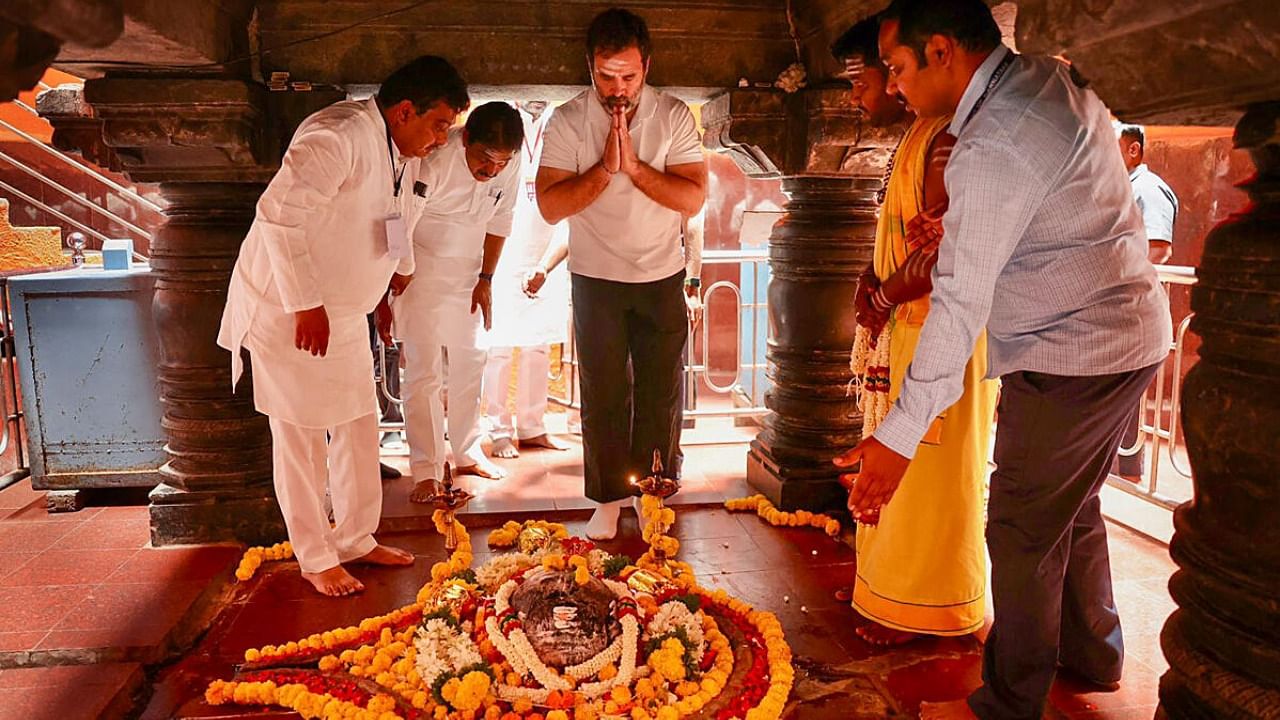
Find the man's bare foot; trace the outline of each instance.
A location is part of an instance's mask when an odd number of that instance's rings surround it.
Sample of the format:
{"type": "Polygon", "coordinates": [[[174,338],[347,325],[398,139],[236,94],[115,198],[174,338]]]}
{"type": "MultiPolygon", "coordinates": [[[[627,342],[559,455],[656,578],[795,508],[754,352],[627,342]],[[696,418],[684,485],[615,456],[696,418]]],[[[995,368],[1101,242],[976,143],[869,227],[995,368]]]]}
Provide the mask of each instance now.
{"type": "Polygon", "coordinates": [[[550,435],[544,434],[529,438],[519,440],[519,446],[523,448],[535,448],[548,449],[560,451],[566,451],[570,449],[570,446],[550,435]]]}
{"type": "Polygon", "coordinates": [[[435,479],[427,479],[415,483],[409,498],[411,502],[420,503],[424,503],[429,502],[430,497],[437,491],[437,484],[435,479]]]}
{"type": "Polygon", "coordinates": [[[412,565],[415,559],[412,553],[399,548],[379,544],[368,553],[352,561],[352,563],[391,566],[405,566],[412,565]]]}
{"type": "Polygon", "coordinates": [[[336,597],[347,596],[363,591],[365,586],[347,571],[341,564],[319,573],[302,573],[302,577],[311,583],[317,592],[327,596],[336,597]]]}
{"type": "Polygon", "coordinates": [[[516,446],[510,438],[503,437],[494,440],[490,453],[494,457],[504,459],[514,459],[519,456],[519,452],[516,446]]]}
{"type": "Polygon", "coordinates": [[[460,466],[453,468],[454,475],[473,475],[492,480],[500,480],[505,478],[507,474],[505,470],[486,460],[481,459],[468,466],[460,466]]]}
{"type": "Polygon", "coordinates": [[[936,703],[921,703],[920,720],[979,720],[970,708],[966,700],[953,701],[936,703]]]}
{"type": "Polygon", "coordinates": [[[924,636],[920,634],[903,631],[887,627],[873,622],[867,625],[859,627],[854,631],[861,639],[870,644],[883,647],[888,647],[904,645],[924,636]]]}

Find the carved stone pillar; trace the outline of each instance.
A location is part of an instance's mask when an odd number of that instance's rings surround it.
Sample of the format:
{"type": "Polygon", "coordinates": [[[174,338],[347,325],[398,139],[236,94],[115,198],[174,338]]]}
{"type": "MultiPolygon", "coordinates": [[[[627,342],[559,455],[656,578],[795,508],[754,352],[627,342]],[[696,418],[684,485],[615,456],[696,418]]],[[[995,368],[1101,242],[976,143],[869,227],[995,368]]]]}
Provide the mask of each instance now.
{"type": "Polygon", "coordinates": [[[852,376],[849,365],[854,333],[853,298],[857,277],[873,256],[876,197],[893,132],[863,132],[849,108],[846,89],[809,89],[789,96],[777,91],[734,90],[710,100],[702,110],[708,148],[727,151],[750,177],[782,177],[789,204],[770,236],[768,375],[772,385],[765,398],[770,412],[748,455],[748,482],[783,509],[843,507],[843,496],[831,458],[860,440],[862,418],[847,388],[852,376]]]}
{"type": "Polygon", "coordinates": [[[1161,717],[1174,719],[1274,717],[1280,705],[1280,541],[1280,242],[1280,101],[1251,106],[1236,127],[1235,144],[1251,153],[1258,174],[1244,186],[1253,204],[1215,228],[1207,238],[1196,287],[1192,290],[1193,328],[1203,339],[1199,362],[1188,374],[1184,385],[1182,421],[1195,478],[1193,499],[1176,510],[1171,555],[1180,567],[1169,584],[1178,608],[1166,623],[1160,640],[1170,667],[1160,682],[1161,717]]]}

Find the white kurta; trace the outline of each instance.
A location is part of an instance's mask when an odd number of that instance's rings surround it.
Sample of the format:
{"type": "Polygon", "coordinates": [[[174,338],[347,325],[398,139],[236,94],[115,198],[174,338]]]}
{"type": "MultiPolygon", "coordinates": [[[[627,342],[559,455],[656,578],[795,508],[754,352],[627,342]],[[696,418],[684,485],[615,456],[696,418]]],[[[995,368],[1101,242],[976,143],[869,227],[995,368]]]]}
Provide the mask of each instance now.
{"type": "Polygon", "coordinates": [[[523,171],[514,211],[514,222],[495,274],[493,289],[494,319],[491,331],[485,334],[482,342],[489,347],[531,347],[565,342],[568,316],[569,288],[567,267],[563,264],[548,276],[546,282],[535,298],[529,298],[522,290],[523,278],[537,265],[551,242],[564,243],[568,236],[568,224],[563,222],[551,226],[544,220],[536,203],[535,182],[541,154],[544,131],[553,110],[549,107],[537,120],[521,109],[525,138],[522,149],[523,171]]]}
{"type": "Polygon", "coordinates": [[[329,428],[377,411],[366,319],[384,293],[393,272],[413,273],[413,257],[398,260],[390,256],[383,222],[391,214],[400,213],[411,232],[422,205],[412,192],[418,161],[393,158],[385,124],[374,100],[338,102],[308,117],[297,130],[279,170],[258,202],[256,214],[232,274],[217,344],[232,352],[233,386],[241,374],[240,348],[247,347],[253,356],[255,407],[268,416],[307,428],[329,428]],[[326,356],[320,358],[295,348],[295,312],[321,306],[328,312],[331,335],[326,356]],[[408,162],[399,198],[394,194],[394,173],[408,162]]]}
{"type": "Polygon", "coordinates": [[[416,334],[415,325],[428,324],[445,345],[464,345],[475,347],[483,319],[479,310],[471,314],[471,295],[481,271],[486,233],[504,237],[510,236],[521,174],[520,162],[514,159],[495,179],[479,183],[467,167],[462,140],[462,127],[451,132],[448,143],[422,163],[418,181],[427,186],[427,196],[421,218],[413,235],[414,254],[419,271],[409,289],[396,302],[397,331],[402,337],[416,334]]]}

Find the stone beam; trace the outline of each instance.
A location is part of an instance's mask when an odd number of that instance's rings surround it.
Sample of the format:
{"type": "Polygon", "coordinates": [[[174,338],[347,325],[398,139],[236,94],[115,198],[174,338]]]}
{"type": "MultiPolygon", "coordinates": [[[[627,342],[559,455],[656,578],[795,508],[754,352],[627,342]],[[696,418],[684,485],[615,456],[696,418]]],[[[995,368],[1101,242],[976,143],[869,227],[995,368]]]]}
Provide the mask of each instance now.
{"type": "MultiPolygon", "coordinates": [[[[204,0],[200,2],[174,2],[170,0],[124,0],[123,32],[115,42],[100,48],[72,42],[60,54],[56,66],[80,77],[97,77],[121,64],[151,67],[206,65],[246,57],[249,52],[249,25],[254,6],[253,0],[204,0]]],[[[247,62],[232,70],[246,75],[249,67],[247,62]]]]}
{"type": "Polygon", "coordinates": [[[34,88],[59,52],[64,41],[72,40],[96,47],[106,45],[120,35],[122,23],[120,0],[5,0],[0,6],[0,102],[6,102],[17,97],[19,93],[34,88]]]}
{"type": "Polygon", "coordinates": [[[1174,3],[1153,3],[1146,0],[1020,0],[1017,23],[1017,43],[1024,52],[1064,55],[1068,57],[1117,116],[1127,121],[1166,124],[1233,125],[1246,104],[1280,97],[1280,15],[1274,0],[1190,0],[1174,3]]]}
{"type": "MultiPolygon", "coordinates": [[[[530,0],[433,3],[367,23],[334,36],[269,52],[262,60],[263,72],[288,71],[297,80],[343,85],[381,82],[395,67],[425,52],[445,56],[455,63],[469,83],[479,86],[583,86],[589,82],[584,47],[585,30],[593,15],[617,3],[588,0],[553,3],[530,0]]],[[[655,43],[651,81],[654,85],[720,89],[737,86],[739,78],[770,82],[797,57],[787,21],[785,0],[712,0],[695,4],[651,3],[631,6],[647,20],[655,43]]],[[[362,1],[283,0],[260,7],[261,48],[278,48],[371,17],[379,6],[362,1]]]]}

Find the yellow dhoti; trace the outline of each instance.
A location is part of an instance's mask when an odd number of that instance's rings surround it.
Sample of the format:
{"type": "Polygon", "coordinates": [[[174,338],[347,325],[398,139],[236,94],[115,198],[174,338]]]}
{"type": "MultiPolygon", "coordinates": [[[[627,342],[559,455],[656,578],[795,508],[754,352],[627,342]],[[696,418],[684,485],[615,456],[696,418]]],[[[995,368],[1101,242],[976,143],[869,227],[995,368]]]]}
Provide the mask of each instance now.
{"type": "MultiPolygon", "coordinates": [[[[984,489],[998,383],[984,379],[987,368],[986,333],[980,335],[965,371],[963,396],[934,423],[911,463],[893,499],[881,509],[878,526],[859,525],[856,535],[857,569],[852,605],[864,616],[882,625],[905,631],[941,635],[965,635],[980,628],[984,618],[986,583],[984,536],[984,489]]],[[[906,259],[905,226],[922,209],[925,160],[932,138],[947,127],[947,118],[915,122],[899,147],[877,233],[874,268],[881,281],[890,276],[906,259]]],[[[928,308],[927,296],[897,307],[890,322],[889,371],[889,400],[896,400],[913,355],[928,308]]]]}

